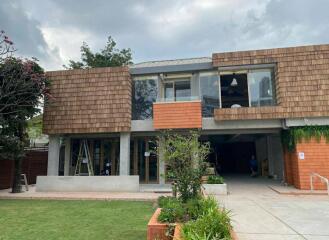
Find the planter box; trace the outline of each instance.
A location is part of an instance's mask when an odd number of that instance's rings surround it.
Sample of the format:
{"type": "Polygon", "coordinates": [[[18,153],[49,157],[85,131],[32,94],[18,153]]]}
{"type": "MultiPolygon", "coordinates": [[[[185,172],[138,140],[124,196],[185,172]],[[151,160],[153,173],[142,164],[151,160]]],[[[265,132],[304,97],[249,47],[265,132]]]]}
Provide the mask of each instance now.
{"type": "MultiPolygon", "coordinates": [[[[181,225],[177,224],[175,228],[173,239],[174,240],[182,240],[180,235],[181,233],[181,225]]],[[[230,233],[232,240],[238,240],[237,236],[233,229],[232,230],[231,228],[230,233]]]]}
{"type": "Polygon", "coordinates": [[[225,184],[205,184],[201,185],[204,187],[204,192],[208,195],[227,195],[227,184],[223,183],[225,184]]]}
{"type": "Polygon", "coordinates": [[[153,215],[150,220],[147,227],[147,240],[171,240],[171,238],[165,235],[168,228],[168,224],[158,222],[158,220],[157,219],[161,211],[161,208],[158,208],[153,215]]]}

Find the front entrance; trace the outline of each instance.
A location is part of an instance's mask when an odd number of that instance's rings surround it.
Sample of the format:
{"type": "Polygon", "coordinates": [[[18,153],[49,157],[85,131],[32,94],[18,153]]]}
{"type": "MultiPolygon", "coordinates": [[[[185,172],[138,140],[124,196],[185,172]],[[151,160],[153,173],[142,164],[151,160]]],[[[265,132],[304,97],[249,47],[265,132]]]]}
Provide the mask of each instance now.
{"type": "Polygon", "coordinates": [[[156,142],[154,138],[150,137],[137,137],[132,139],[131,146],[131,175],[139,175],[140,183],[158,183],[159,179],[158,168],[158,159],[156,151],[156,142]]]}
{"type": "Polygon", "coordinates": [[[211,165],[215,168],[217,173],[226,176],[239,175],[243,174],[248,175],[252,175],[251,168],[252,159],[255,159],[257,167],[254,167],[257,176],[270,177],[277,179],[282,179],[284,175],[283,172],[283,153],[279,134],[228,134],[226,135],[206,135],[202,136],[202,141],[209,141],[211,146],[211,153],[208,158],[211,165]]]}

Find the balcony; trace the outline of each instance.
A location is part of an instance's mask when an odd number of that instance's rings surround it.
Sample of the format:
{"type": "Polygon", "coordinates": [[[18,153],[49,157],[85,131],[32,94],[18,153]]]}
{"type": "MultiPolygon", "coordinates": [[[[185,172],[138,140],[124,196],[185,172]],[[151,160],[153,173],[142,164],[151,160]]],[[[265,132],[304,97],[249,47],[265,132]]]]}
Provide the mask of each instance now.
{"type": "Polygon", "coordinates": [[[153,103],[153,123],[154,129],[181,129],[202,128],[202,116],[201,111],[202,107],[201,100],[197,97],[187,97],[183,98],[177,99],[174,102],[173,99],[158,99],[157,102],[153,103]]]}

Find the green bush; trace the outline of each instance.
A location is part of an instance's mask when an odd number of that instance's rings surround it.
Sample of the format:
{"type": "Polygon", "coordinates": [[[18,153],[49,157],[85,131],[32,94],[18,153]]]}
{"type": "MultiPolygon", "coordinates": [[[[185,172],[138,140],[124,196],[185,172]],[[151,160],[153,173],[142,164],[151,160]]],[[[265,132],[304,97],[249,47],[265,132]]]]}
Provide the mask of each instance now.
{"type": "Polygon", "coordinates": [[[199,141],[200,135],[196,132],[191,131],[190,134],[176,134],[166,133],[158,138],[159,146],[158,152],[163,154],[163,158],[168,168],[166,172],[166,177],[174,180],[176,184],[174,186],[173,191],[177,193],[178,197],[185,203],[190,199],[196,198],[200,194],[202,181],[201,178],[206,172],[207,165],[206,160],[210,151],[210,143],[206,143],[199,141]]]}
{"type": "Polygon", "coordinates": [[[158,207],[162,208],[166,206],[167,206],[168,202],[173,201],[171,200],[176,201],[173,199],[177,199],[171,196],[160,196],[157,201],[158,205],[158,207]]]}
{"type": "Polygon", "coordinates": [[[225,210],[220,210],[216,207],[214,208],[210,208],[201,216],[195,220],[187,222],[182,228],[182,236],[184,240],[194,240],[198,239],[198,240],[202,239],[207,240],[227,240],[231,239],[230,232],[231,227],[230,222],[229,212],[225,210]]]}
{"type": "Polygon", "coordinates": [[[216,200],[212,197],[208,197],[206,198],[200,198],[192,199],[187,202],[185,206],[186,210],[189,220],[195,220],[201,216],[211,208],[217,208],[218,210],[218,204],[216,200]]]}
{"type": "Polygon", "coordinates": [[[162,208],[160,215],[158,217],[158,221],[168,223],[183,222],[185,218],[186,213],[182,203],[181,201],[175,198],[167,198],[161,200],[162,208]]]}
{"type": "Polygon", "coordinates": [[[208,178],[207,183],[210,184],[223,184],[224,182],[224,180],[222,176],[216,175],[212,175],[208,176],[208,178]]]}

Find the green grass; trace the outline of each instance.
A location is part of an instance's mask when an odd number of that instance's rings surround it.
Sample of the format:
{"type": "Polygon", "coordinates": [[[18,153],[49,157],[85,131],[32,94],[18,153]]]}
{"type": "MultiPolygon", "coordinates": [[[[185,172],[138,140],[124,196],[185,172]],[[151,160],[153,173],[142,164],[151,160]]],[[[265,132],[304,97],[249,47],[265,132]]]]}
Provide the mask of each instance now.
{"type": "Polygon", "coordinates": [[[45,239],[49,240],[60,239],[95,239],[100,240],[104,239],[111,240],[142,240],[146,239],[146,234],[147,224],[154,210],[151,202],[112,201],[66,201],[44,200],[0,200],[0,240],[32,240],[45,239]]]}

